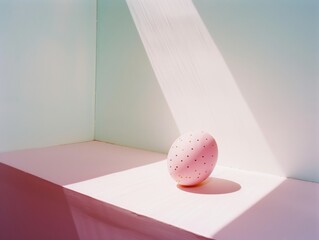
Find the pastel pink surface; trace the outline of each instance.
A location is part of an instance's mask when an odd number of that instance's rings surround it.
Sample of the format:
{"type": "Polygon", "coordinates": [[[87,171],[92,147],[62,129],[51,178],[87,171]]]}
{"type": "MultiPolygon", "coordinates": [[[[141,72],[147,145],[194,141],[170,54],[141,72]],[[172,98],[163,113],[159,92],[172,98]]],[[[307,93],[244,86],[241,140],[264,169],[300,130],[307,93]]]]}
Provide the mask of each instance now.
{"type": "Polygon", "coordinates": [[[29,173],[36,176],[62,186],[65,185],[78,182],[131,168],[140,166],[165,159],[165,155],[157,153],[151,152],[95,141],[77,143],[43,148],[22,150],[18,151],[0,153],[0,162],[29,173]]]}
{"type": "Polygon", "coordinates": [[[196,185],[202,182],[207,179],[212,172],[216,164],[218,155],[218,150],[216,142],[214,138],[209,134],[205,132],[201,131],[202,132],[193,132],[187,133],[181,136],[173,143],[171,148],[168,154],[167,160],[169,173],[176,182],[181,185],[187,186],[191,186],[196,185]]]}
{"type": "Polygon", "coordinates": [[[166,155],[149,152],[94,141],[89,142],[0,154],[0,239],[73,239],[77,240],[108,239],[135,239],[146,240],[163,239],[172,240],[181,239],[185,240],[212,239],[241,239],[250,240],[287,239],[291,240],[308,239],[319,239],[318,225],[319,221],[319,184],[218,166],[214,170],[214,176],[196,187],[176,187],[168,173],[166,155]]]}

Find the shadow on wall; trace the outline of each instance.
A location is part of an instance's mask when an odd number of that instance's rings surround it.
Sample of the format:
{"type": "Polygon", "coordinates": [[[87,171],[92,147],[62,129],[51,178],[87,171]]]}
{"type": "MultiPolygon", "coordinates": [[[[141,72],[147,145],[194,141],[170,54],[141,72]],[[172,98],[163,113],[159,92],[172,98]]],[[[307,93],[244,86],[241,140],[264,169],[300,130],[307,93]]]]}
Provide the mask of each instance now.
{"type": "Polygon", "coordinates": [[[319,73],[317,67],[319,63],[319,30],[317,26],[319,19],[319,2],[314,0],[275,1],[277,0],[265,1],[242,0],[234,2],[219,0],[192,0],[228,66],[240,91],[283,171],[286,176],[319,182],[319,154],[317,147],[319,141],[318,128],[318,79],[319,73]]]}
{"type": "Polygon", "coordinates": [[[212,237],[225,240],[241,239],[250,240],[287,239],[291,240],[310,239],[319,239],[319,188],[318,184],[314,183],[288,179],[281,184],[274,190],[237,218],[226,226],[212,237]]]}
{"type": "Polygon", "coordinates": [[[318,47],[319,36],[316,24],[318,17],[318,3],[311,0],[281,1],[270,1],[263,3],[250,0],[244,0],[237,2],[201,0],[191,1],[127,1],[130,11],[161,89],[180,131],[184,132],[197,128],[204,129],[212,133],[220,144],[220,160],[223,165],[249,170],[258,171],[315,181],[319,181],[318,166],[318,153],[316,146],[317,139],[314,133],[317,126],[317,90],[316,86],[318,47]],[[211,35],[207,34],[206,25],[211,35]]]}
{"type": "MultiPolygon", "coordinates": [[[[244,0],[234,3],[227,1],[196,0],[192,1],[206,26],[234,78],[230,85],[236,86],[241,98],[239,102],[230,92],[224,81],[218,82],[218,78],[210,78],[206,85],[215,87],[209,88],[201,83],[188,88],[190,94],[185,92],[186,80],[189,76],[190,68],[186,68],[181,88],[160,87],[154,73],[154,66],[158,69],[169,61],[162,61],[156,65],[148,60],[139,34],[136,30],[125,1],[100,1],[98,9],[97,58],[98,69],[97,76],[96,121],[95,138],[101,140],[140,148],[166,152],[173,140],[182,132],[200,128],[210,131],[216,138],[221,147],[220,163],[227,166],[276,174],[319,182],[317,141],[314,129],[318,129],[317,103],[316,72],[319,36],[315,25],[318,20],[318,2],[309,0],[256,2],[251,0],[244,0]],[[248,114],[242,114],[239,110],[246,104],[249,110],[248,114]],[[171,91],[172,100],[168,99],[165,91],[171,91]],[[171,105],[180,100],[179,107],[171,105]],[[200,90],[206,91],[206,99],[200,90]],[[175,118],[180,114],[180,119],[175,118]]],[[[173,65],[168,64],[166,74],[172,74],[173,65]]],[[[173,75],[169,83],[175,84],[178,79],[173,75]]],[[[190,26],[182,21],[181,26],[190,26]]],[[[200,61],[204,67],[207,61],[200,61]]],[[[186,40],[177,45],[187,44],[186,40]]],[[[193,55],[199,59],[203,56],[193,55]]],[[[180,48],[183,53],[186,48],[180,48]]]]}
{"type": "Polygon", "coordinates": [[[174,140],[180,135],[180,131],[177,126],[167,103],[160,88],[146,54],[135,26],[133,22],[125,0],[98,0],[97,45],[96,99],[95,134],[95,139],[112,143],[166,153],[174,140]]]}
{"type": "Polygon", "coordinates": [[[128,6],[146,52],[164,96],[171,110],[180,131],[185,132],[196,129],[202,129],[210,133],[216,138],[219,145],[219,160],[220,164],[231,167],[282,175],[281,167],[274,155],[261,130],[239,89],[220,51],[214,42],[194,5],[191,0],[167,0],[163,1],[149,0],[127,0],[128,6]]]}

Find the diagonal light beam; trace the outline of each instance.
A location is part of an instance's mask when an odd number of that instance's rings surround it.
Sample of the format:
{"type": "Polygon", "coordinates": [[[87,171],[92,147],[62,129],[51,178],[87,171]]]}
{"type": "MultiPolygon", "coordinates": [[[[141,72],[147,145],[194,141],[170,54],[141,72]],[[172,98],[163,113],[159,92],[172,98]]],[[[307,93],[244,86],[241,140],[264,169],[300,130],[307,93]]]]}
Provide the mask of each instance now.
{"type": "Polygon", "coordinates": [[[160,86],[181,132],[197,129],[203,129],[210,132],[219,141],[220,159],[224,165],[282,175],[281,170],[250,110],[239,90],[223,58],[191,0],[126,0],[130,11],[156,76],[160,86]]]}

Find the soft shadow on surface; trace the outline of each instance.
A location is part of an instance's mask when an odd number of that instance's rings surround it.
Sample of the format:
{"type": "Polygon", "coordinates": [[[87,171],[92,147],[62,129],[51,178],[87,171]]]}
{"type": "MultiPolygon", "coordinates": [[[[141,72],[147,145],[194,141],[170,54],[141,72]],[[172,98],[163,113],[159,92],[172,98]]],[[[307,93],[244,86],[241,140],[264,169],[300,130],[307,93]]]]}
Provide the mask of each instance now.
{"type": "Polygon", "coordinates": [[[192,193],[201,194],[226,194],[235,192],[241,189],[241,185],[233,181],[228,180],[219,178],[210,177],[202,183],[198,185],[194,186],[185,186],[177,185],[178,188],[184,191],[192,193]]]}
{"type": "MultiPolygon", "coordinates": [[[[257,166],[260,172],[267,168],[281,175],[311,181],[319,181],[317,170],[318,156],[315,152],[318,144],[314,144],[318,135],[312,131],[318,127],[318,115],[312,115],[316,110],[318,100],[314,101],[318,95],[318,88],[314,86],[318,81],[317,62],[309,59],[317,59],[318,53],[317,32],[313,29],[317,29],[319,1],[306,0],[297,5],[295,1],[264,1],[258,5],[253,1],[247,1],[243,4],[235,3],[230,5],[228,1],[220,1],[194,0],[192,1],[233,76],[233,79],[250,111],[274,157],[274,161],[259,162],[257,166]],[[291,54],[296,49],[304,49],[297,54],[292,59],[291,54]],[[257,26],[255,31],[251,31],[251,26],[248,22],[257,26]],[[289,26],[298,26],[295,31],[291,31],[289,26]],[[307,84],[302,88],[304,78],[308,79],[307,84]],[[270,11],[272,15],[271,19],[266,17],[270,11]],[[279,55],[277,49],[285,49],[279,55]],[[300,58],[306,64],[301,66],[300,58]],[[277,38],[272,38],[275,30],[277,38]],[[271,69],[279,69],[275,74],[271,69]],[[309,31],[306,33],[301,34],[301,31],[309,31]],[[279,4],[274,9],[273,4],[279,4]],[[254,85],[250,83],[255,78],[254,85]],[[299,116],[314,116],[305,118],[299,116]],[[292,120],[294,124],[287,124],[292,120]],[[308,50],[317,48],[317,51],[308,50]],[[271,132],[270,129],[279,129],[271,132]],[[288,111],[291,106],[296,106],[288,111]]],[[[242,165],[242,169],[253,167],[253,161],[246,166],[242,165]]],[[[256,147],[257,141],[252,143],[256,147]]]]}

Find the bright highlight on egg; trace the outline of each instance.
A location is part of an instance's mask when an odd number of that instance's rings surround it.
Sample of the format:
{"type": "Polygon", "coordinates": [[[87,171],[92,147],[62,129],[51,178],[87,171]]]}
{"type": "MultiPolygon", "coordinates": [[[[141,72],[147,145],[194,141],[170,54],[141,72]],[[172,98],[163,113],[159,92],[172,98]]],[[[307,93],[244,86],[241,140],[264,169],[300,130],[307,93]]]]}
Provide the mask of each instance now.
{"type": "Polygon", "coordinates": [[[212,172],[216,164],[218,155],[218,148],[215,139],[208,133],[202,131],[200,132],[192,132],[184,134],[175,140],[170,149],[168,155],[167,160],[168,168],[169,172],[172,177],[179,185],[186,186],[193,186],[198,184],[202,182],[208,178],[212,172]]]}

